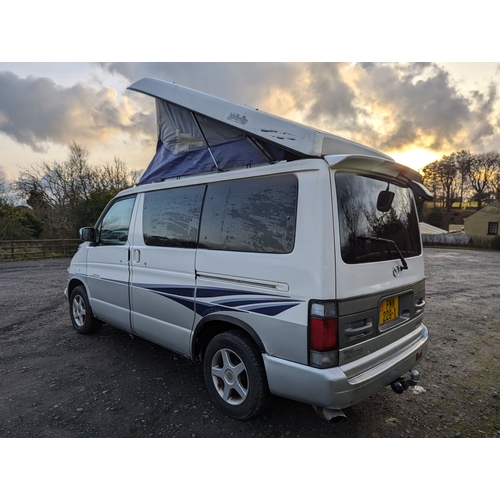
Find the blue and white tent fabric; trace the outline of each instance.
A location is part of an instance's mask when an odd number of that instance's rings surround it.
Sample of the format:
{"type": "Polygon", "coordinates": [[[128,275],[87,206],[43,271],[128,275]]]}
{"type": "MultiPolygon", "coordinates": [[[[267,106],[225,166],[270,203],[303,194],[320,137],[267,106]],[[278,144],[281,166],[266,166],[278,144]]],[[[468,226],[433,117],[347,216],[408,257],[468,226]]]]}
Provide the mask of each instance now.
{"type": "Polygon", "coordinates": [[[156,153],[139,183],[143,184],[160,181],[174,177],[228,170],[306,158],[321,158],[327,155],[354,155],[379,159],[383,162],[393,162],[392,158],[364,145],[238,104],[172,83],[152,78],[143,78],[128,88],[156,98],[158,137],[156,153]]]}
{"type": "Polygon", "coordinates": [[[238,128],[196,113],[161,99],[156,99],[156,106],[158,125],[158,140],[156,153],[138,184],[155,182],[174,177],[226,170],[261,164],[267,164],[289,159],[296,159],[301,157],[284,149],[251,136],[238,128]]]}

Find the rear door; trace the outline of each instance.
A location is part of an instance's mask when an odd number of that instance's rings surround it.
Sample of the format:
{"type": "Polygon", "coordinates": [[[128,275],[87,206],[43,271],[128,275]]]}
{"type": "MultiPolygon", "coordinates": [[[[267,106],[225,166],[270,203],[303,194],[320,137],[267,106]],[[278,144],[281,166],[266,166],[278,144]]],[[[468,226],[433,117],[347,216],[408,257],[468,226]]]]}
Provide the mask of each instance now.
{"type": "Polygon", "coordinates": [[[412,283],[423,278],[423,259],[416,207],[411,189],[388,179],[350,172],[332,172],[333,196],[337,220],[336,227],[338,244],[336,250],[338,299],[367,295],[412,283]],[[380,193],[388,191],[394,194],[393,203],[382,211],[376,206],[380,193]],[[406,264],[408,269],[402,269],[406,264]]]}
{"type": "Polygon", "coordinates": [[[416,208],[412,191],[406,186],[380,174],[360,173],[349,171],[331,172],[336,240],[338,244],[335,249],[337,284],[337,298],[339,302],[339,329],[340,365],[383,348],[416,330],[423,310],[425,291],[423,256],[416,208]],[[363,348],[350,348],[371,339],[371,343],[363,348]],[[387,204],[387,200],[392,198],[392,203],[387,204]]]}

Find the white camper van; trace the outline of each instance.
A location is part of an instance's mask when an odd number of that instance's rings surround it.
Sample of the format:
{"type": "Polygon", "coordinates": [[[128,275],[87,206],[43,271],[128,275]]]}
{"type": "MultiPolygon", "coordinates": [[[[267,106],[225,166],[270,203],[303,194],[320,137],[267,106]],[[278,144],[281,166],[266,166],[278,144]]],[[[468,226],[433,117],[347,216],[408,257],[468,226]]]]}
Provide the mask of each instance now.
{"type": "Polygon", "coordinates": [[[424,262],[414,195],[430,198],[418,173],[371,148],[252,109],[157,79],[144,78],[128,88],[156,98],[158,125],[158,150],[138,185],[115,196],[94,227],[81,228],[82,244],[71,262],[66,292],[73,327],[81,334],[92,333],[103,321],[203,363],[207,388],[217,406],[235,419],[248,419],[262,412],[271,394],[311,404],[326,420],[343,420],[343,411],[391,384],[396,393],[416,384],[420,374],[414,369],[427,350],[428,332],[422,321],[425,302],[424,262]]]}

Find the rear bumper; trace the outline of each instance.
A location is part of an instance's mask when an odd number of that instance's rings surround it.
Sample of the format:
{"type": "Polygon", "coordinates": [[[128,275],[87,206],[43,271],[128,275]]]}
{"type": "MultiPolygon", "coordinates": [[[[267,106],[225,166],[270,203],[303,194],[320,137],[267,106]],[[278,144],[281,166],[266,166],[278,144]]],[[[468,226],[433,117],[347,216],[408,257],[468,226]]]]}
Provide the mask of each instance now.
{"type": "MultiPolygon", "coordinates": [[[[319,369],[284,360],[267,355],[263,355],[270,390],[272,394],[321,407],[335,409],[340,409],[352,406],[371,396],[409,371],[418,363],[416,356],[421,350],[423,356],[427,352],[428,336],[428,329],[422,323],[418,328],[419,334],[415,340],[380,363],[363,372],[348,378],[340,366],[328,369],[319,369]]],[[[408,335],[415,338],[415,331],[408,335]]]]}

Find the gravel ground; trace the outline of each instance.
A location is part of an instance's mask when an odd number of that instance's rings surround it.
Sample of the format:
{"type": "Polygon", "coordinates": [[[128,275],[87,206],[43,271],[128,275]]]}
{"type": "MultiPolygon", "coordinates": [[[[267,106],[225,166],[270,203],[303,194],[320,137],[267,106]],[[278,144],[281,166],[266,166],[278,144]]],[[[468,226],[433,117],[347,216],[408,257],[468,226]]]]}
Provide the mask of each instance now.
{"type": "Polygon", "coordinates": [[[425,321],[430,333],[429,353],[419,366],[421,384],[398,396],[389,387],[356,406],[345,410],[348,420],[341,424],[330,424],[318,417],[311,406],[273,397],[272,406],[264,415],[247,422],[236,421],[220,413],[211,401],[205,386],[201,367],[165,349],[106,325],[94,336],[80,336],[72,328],[64,295],[68,260],[58,260],[0,264],[0,437],[310,437],[474,437],[500,437],[500,289],[499,285],[500,253],[428,248],[426,252],[427,302],[425,321]]]}

